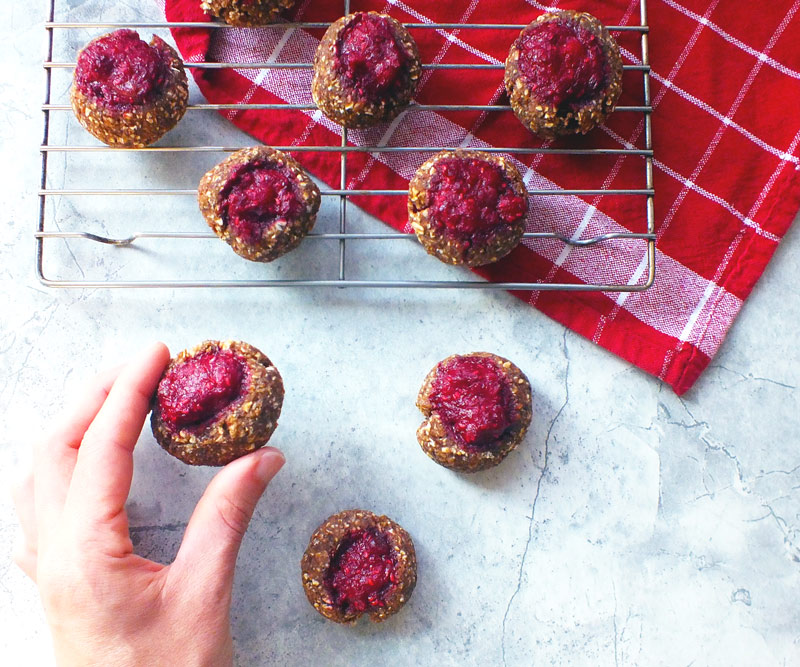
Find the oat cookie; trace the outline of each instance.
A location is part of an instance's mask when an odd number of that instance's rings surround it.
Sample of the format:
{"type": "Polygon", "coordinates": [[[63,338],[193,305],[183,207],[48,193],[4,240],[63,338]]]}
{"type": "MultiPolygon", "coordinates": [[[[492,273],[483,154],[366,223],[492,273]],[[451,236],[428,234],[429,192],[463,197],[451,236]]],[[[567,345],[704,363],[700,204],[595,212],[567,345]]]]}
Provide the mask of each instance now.
{"type": "Polygon", "coordinates": [[[505,156],[470,150],[455,150],[438,153],[419,168],[409,185],[408,210],[410,224],[427,252],[446,263],[479,266],[497,261],[512,251],[521,241],[525,228],[525,219],[528,208],[527,192],[519,172],[505,156]]]}
{"type": "Polygon", "coordinates": [[[295,4],[295,0],[202,0],[201,5],[202,9],[209,14],[226,22],[231,25],[243,27],[253,27],[266,25],[276,22],[282,11],[289,9],[295,4]]]}
{"type": "Polygon", "coordinates": [[[320,204],[320,191],[302,167],[289,155],[265,146],[258,146],[237,151],[204,175],[198,187],[198,202],[202,215],[215,234],[228,243],[237,254],[251,261],[270,262],[297,247],[313,227],[320,204]]]}
{"type": "Polygon", "coordinates": [[[544,138],[580,133],[585,134],[604,121],[614,109],[621,92],[623,70],[619,47],[614,39],[598,19],[588,13],[566,10],[542,14],[522,31],[511,47],[505,66],[505,85],[513,111],[522,123],[533,132],[544,138]]]}
{"type": "Polygon", "coordinates": [[[154,36],[148,46],[134,31],[122,29],[97,38],[88,43],[79,53],[70,91],[71,104],[76,117],[83,127],[102,142],[114,147],[141,148],[153,143],[175,126],[185,113],[188,100],[188,83],[183,64],[177,52],[159,37],[154,36]]]}
{"type": "Polygon", "coordinates": [[[386,516],[378,516],[366,510],[347,510],[331,516],[314,532],[301,561],[302,583],[308,600],[321,615],[338,623],[352,623],[363,615],[368,615],[372,621],[379,622],[396,613],[410,597],[416,584],[416,556],[412,540],[404,529],[386,516]]]}
{"type": "Polygon", "coordinates": [[[420,390],[416,404],[426,418],[417,431],[417,439],[424,452],[440,465],[460,472],[474,472],[498,465],[523,439],[532,418],[532,401],[530,384],[524,373],[516,365],[504,358],[487,352],[477,352],[465,355],[453,355],[440,362],[427,375],[420,390]]]}
{"type": "Polygon", "coordinates": [[[328,118],[347,128],[366,128],[394,118],[411,102],[421,75],[420,57],[416,43],[404,26],[389,16],[375,12],[357,12],[343,17],[331,25],[323,37],[315,54],[312,93],[314,102],[328,118]]]}
{"type": "Polygon", "coordinates": [[[266,445],[276,427],[281,410],[284,394],[282,379],[277,369],[261,351],[244,342],[205,341],[193,349],[184,351],[171,361],[159,383],[153,401],[151,425],[155,438],[166,451],[188,464],[220,466],[266,445]]]}

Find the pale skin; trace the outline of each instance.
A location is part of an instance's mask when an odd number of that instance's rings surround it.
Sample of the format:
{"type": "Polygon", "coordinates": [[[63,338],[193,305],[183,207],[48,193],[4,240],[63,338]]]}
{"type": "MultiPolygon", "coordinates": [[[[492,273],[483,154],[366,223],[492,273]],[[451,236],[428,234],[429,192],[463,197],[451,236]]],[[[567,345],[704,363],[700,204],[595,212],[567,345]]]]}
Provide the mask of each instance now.
{"type": "Polygon", "coordinates": [[[38,587],[53,639],[56,661],[60,666],[116,665],[233,665],[233,648],[229,616],[234,571],[239,548],[257,502],[285,460],[279,451],[268,446],[226,465],[211,481],[193,512],[177,555],[170,565],[159,564],[134,554],[125,507],[133,475],[133,451],[149,407],[150,399],[169,360],[168,348],[159,343],[147,349],[125,366],[99,374],[35,445],[33,469],[13,491],[23,535],[14,560],[38,587]]]}

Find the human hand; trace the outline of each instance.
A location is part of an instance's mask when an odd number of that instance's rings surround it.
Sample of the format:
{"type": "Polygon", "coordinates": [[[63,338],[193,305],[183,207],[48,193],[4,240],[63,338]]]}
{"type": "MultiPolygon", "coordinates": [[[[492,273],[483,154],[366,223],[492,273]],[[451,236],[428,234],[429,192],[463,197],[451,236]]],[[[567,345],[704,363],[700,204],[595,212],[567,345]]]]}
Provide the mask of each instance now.
{"type": "Polygon", "coordinates": [[[195,508],[174,563],[165,566],[134,555],[125,507],[133,475],[132,453],[149,408],[150,399],[169,360],[169,350],[160,342],[120,369],[98,375],[74,404],[35,446],[33,470],[13,493],[24,537],[15,554],[15,562],[37,583],[53,639],[58,665],[231,665],[234,659],[229,616],[235,562],[242,539],[259,498],[284,461],[281,452],[268,446],[230,463],[215,476],[195,508]]]}

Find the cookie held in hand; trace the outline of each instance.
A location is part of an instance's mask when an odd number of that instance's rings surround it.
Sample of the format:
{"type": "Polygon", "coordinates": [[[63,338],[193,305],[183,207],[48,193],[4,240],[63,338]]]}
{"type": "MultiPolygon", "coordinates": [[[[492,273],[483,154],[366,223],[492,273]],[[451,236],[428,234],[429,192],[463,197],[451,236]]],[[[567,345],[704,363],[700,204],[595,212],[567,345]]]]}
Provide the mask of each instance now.
{"type": "Polygon", "coordinates": [[[193,349],[184,351],[171,361],[159,383],[153,401],[151,427],[156,440],[169,453],[188,464],[220,466],[262,447],[267,443],[276,427],[283,403],[284,387],[278,370],[261,351],[244,342],[205,341],[193,349]]]}

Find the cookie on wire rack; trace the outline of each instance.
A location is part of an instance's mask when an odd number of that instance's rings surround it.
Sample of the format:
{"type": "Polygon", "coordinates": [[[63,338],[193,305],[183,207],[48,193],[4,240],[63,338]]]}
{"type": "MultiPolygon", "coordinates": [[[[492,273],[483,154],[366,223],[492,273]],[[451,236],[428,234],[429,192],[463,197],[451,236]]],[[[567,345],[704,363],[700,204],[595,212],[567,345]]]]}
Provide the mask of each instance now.
{"type": "Polygon", "coordinates": [[[202,0],[201,7],[207,13],[231,25],[241,27],[257,27],[272,24],[277,20],[282,12],[289,9],[294,5],[296,0],[202,0]]]}
{"type": "Polygon", "coordinates": [[[134,30],[122,29],[91,40],[79,53],[70,91],[71,105],[77,119],[84,128],[102,142],[113,147],[142,148],[155,142],[176,125],[185,113],[188,101],[188,83],[183,64],[177,52],[159,37],[154,35],[149,44],[140,39],[134,30]]]}
{"type": "Polygon", "coordinates": [[[449,150],[438,153],[423,164],[409,183],[408,209],[409,223],[427,252],[446,263],[474,267],[496,262],[509,253],[520,243],[525,229],[525,219],[528,208],[527,191],[517,168],[504,156],[471,150],[449,150]]]}
{"type": "Polygon", "coordinates": [[[589,13],[566,10],[543,14],[521,31],[511,48],[505,64],[505,85],[513,111],[521,122],[530,130],[541,137],[551,139],[562,135],[585,134],[604,121],[614,109],[621,93],[623,68],[619,47],[609,32],[599,20],[589,13]]]}
{"type": "Polygon", "coordinates": [[[357,12],[343,17],[332,24],[323,37],[315,54],[312,84],[313,101],[326,116],[341,126],[349,128],[367,128],[395,118],[412,101],[422,72],[418,48],[413,38],[403,25],[387,15],[374,12],[357,12]]]}
{"type": "Polygon", "coordinates": [[[237,151],[204,175],[198,187],[198,200],[201,213],[215,234],[227,242],[238,255],[252,261],[271,262],[297,247],[313,227],[320,204],[320,191],[302,167],[291,156],[263,145],[237,151]]]}

